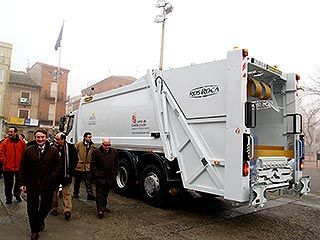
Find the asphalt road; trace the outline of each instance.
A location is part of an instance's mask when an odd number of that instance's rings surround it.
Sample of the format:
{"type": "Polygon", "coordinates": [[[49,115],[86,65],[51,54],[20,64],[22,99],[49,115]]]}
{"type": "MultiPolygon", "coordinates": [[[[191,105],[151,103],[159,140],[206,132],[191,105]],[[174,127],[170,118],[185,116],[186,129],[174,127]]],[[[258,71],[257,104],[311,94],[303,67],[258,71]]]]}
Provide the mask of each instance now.
{"type": "MultiPolygon", "coordinates": [[[[137,197],[129,198],[110,193],[111,213],[106,215],[102,220],[96,218],[95,202],[85,200],[86,195],[83,190],[79,199],[73,199],[74,207],[71,221],[65,221],[62,214],[48,217],[45,231],[41,233],[40,239],[52,240],[105,239],[175,239],[217,239],[221,240],[244,239],[278,239],[282,240],[303,239],[320,239],[320,168],[308,168],[304,173],[312,177],[311,187],[313,191],[308,195],[301,198],[297,196],[279,196],[275,194],[270,195],[270,200],[263,209],[256,209],[243,204],[238,204],[218,198],[212,199],[203,198],[192,192],[186,193],[183,198],[176,199],[165,209],[156,208],[145,204],[137,197]]],[[[30,239],[25,202],[6,205],[4,199],[3,183],[1,179],[0,184],[1,201],[0,212],[0,239],[30,239]]]]}

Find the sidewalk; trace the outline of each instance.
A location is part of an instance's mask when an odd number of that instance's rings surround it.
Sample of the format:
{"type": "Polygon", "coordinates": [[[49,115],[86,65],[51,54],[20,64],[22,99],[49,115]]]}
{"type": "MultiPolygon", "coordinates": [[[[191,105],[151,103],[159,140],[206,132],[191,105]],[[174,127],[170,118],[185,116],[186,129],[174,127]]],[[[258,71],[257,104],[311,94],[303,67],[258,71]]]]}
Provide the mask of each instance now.
{"type": "MultiPolygon", "coordinates": [[[[3,177],[0,180],[0,239],[7,240],[19,240],[30,239],[30,232],[27,214],[25,195],[22,195],[23,201],[20,203],[16,202],[14,197],[12,204],[5,204],[4,188],[3,177]]],[[[46,227],[44,231],[40,233],[39,239],[52,240],[65,240],[94,239],[93,235],[95,231],[95,224],[86,221],[85,216],[74,213],[70,221],[65,221],[60,208],[60,214],[56,216],[49,215],[46,221],[46,227]]],[[[78,200],[73,203],[79,207],[77,208],[82,208],[92,211],[92,216],[95,216],[94,202],[79,201],[78,200]]]]}

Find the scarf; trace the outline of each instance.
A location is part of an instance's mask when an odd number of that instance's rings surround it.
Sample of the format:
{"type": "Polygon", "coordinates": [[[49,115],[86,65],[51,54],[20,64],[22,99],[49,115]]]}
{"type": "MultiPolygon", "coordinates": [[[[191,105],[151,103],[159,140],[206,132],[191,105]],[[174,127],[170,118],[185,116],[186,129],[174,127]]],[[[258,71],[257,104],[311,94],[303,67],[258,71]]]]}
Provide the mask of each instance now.
{"type": "Polygon", "coordinates": [[[64,170],[64,177],[66,178],[70,176],[69,173],[69,152],[68,145],[67,142],[64,146],[64,165],[65,163],[64,170]]]}

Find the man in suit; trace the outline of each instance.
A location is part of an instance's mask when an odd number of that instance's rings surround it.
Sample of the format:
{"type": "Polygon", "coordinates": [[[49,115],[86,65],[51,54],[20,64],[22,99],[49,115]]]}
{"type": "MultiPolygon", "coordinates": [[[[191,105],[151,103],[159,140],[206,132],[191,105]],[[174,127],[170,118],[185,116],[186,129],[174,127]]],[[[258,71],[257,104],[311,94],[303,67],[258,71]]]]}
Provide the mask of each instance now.
{"type": "Polygon", "coordinates": [[[53,192],[58,183],[59,176],[61,175],[62,169],[62,164],[58,149],[53,146],[47,141],[48,135],[47,131],[44,129],[37,129],[34,133],[36,143],[26,148],[24,153],[19,172],[19,180],[20,190],[23,192],[27,192],[27,209],[31,231],[31,240],[37,240],[39,237],[39,232],[44,230],[45,226],[45,219],[50,211],[52,206],[52,200],[53,192]]]}
{"type": "Polygon", "coordinates": [[[94,150],[93,157],[90,168],[91,170],[92,178],[96,185],[96,203],[98,214],[99,219],[103,218],[105,212],[110,212],[110,209],[106,208],[107,206],[107,201],[108,195],[110,190],[114,184],[118,169],[118,157],[117,150],[111,147],[111,143],[110,139],[106,137],[102,139],[102,144],[100,148],[94,150]]]}

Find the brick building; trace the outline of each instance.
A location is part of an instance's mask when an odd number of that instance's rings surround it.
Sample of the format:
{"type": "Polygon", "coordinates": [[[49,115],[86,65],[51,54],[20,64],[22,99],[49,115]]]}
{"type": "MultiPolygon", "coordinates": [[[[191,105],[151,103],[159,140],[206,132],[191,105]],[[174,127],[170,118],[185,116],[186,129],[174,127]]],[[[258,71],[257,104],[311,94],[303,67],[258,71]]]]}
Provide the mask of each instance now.
{"type": "Polygon", "coordinates": [[[40,126],[44,127],[48,127],[52,126],[54,117],[55,115],[55,125],[57,126],[59,122],[61,116],[65,115],[65,106],[67,98],[67,88],[68,76],[69,70],[60,67],[60,73],[57,78],[58,68],[54,66],[38,62],[36,62],[27,72],[34,81],[41,86],[39,101],[40,102],[39,107],[38,115],[40,126]],[[57,95],[56,108],[55,105],[55,98],[57,95]]]}
{"type": "Polygon", "coordinates": [[[82,96],[95,94],[107,91],[130,84],[136,80],[136,78],[129,76],[111,76],[91,86],[86,88],[81,91],[82,95],[82,96]]]}
{"type": "Polygon", "coordinates": [[[81,91],[82,95],[77,96],[73,97],[68,97],[66,105],[66,112],[69,113],[73,111],[78,109],[80,104],[80,100],[81,96],[96,94],[107,91],[127,85],[131,84],[132,83],[136,80],[136,78],[129,76],[111,76],[101,81],[82,90],[81,91]]]}

